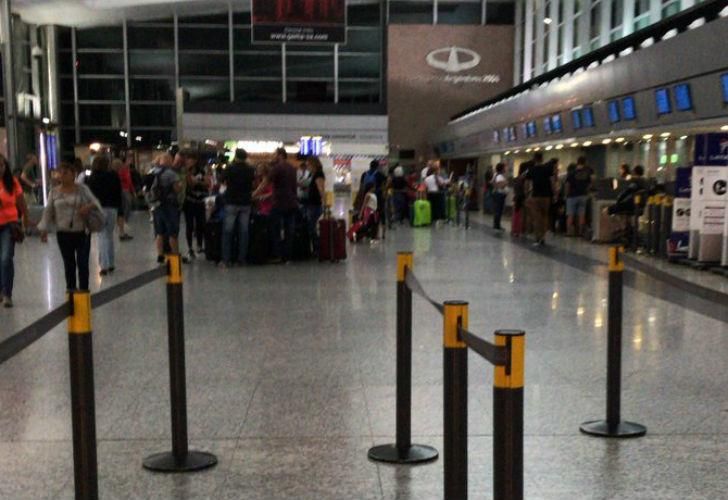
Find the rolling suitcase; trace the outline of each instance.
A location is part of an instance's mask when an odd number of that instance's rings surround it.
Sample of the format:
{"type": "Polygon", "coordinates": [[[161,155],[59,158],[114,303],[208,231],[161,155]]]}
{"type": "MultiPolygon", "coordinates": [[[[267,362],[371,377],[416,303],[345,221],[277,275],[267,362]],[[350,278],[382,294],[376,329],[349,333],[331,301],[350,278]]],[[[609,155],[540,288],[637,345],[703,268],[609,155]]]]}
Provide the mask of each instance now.
{"type": "Polygon", "coordinates": [[[294,229],[293,240],[292,259],[297,261],[306,260],[311,258],[311,243],[306,220],[300,213],[297,214],[294,229]]]}
{"type": "Polygon", "coordinates": [[[212,219],[206,223],[204,231],[205,247],[205,252],[206,260],[215,262],[217,263],[221,261],[222,257],[222,228],[223,224],[221,220],[212,219]]]}
{"type": "Polygon", "coordinates": [[[431,224],[431,205],[429,201],[420,199],[414,202],[414,227],[419,227],[426,226],[431,224]]]}
{"type": "Polygon", "coordinates": [[[448,195],[446,202],[447,217],[446,217],[448,221],[455,221],[457,216],[457,197],[453,195],[448,195]]]}
{"type": "Polygon", "coordinates": [[[319,222],[320,240],[319,257],[319,261],[329,260],[334,262],[346,259],[346,228],[345,221],[332,218],[327,208],[325,216],[319,222]]]}
{"type": "Polygon", "coordinates": [[[271,255],[270,246],[270,240],[268,222],[268,217],[256,214],[252,216],[249,228],[249,244],[247,256],[247,261],[252,264],[260,265],[265,264],[271,255]]]}

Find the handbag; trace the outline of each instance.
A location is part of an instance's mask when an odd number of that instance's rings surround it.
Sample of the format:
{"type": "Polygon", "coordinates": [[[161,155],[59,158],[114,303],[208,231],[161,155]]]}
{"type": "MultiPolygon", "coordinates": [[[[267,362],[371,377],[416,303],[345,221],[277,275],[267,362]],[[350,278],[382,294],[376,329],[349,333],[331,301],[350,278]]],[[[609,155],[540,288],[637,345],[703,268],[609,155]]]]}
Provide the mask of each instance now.
{"type": "Polygon", "coordinates": [[[105,227],[106,223],[106,218],[103,212],[94,205],[88,213],[84,218],[85,225],[88,232],[93,233],[99,232],[105,227]]]}

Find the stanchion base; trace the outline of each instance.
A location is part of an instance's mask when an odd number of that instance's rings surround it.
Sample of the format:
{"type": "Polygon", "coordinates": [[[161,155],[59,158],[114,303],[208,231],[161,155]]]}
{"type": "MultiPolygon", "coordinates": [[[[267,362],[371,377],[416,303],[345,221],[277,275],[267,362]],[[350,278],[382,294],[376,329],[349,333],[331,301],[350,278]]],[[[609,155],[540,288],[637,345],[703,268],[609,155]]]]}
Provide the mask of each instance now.
{"type": "Polygon", "coordinates": [[[610,426],[605,419],[601,421],[584,422],[580,427],[580,432],[590,435],[600,437],[627,438],[644,436],[647,430],[646,427],[636,423],[624,421],[620,421],[617,426],[610,426]]]}
{"type": "Polygon", "coordinates": [[[172,452],[164,452],[148,456],[143,461],[143,467],[151,471],[172,473],[177,472],[190,472],[202,470],[216,465],[218,461],[216,456],[210,453],[195,451],[189,451],[185,458],[181,461],[176,459],[172,452]]]}
{"type": "Polygon", "coordinates": [[[389,444],[372,447],[368,452],[368,458],[375,461],[403,464],[411,464],[428,462],[438,458],[438,451],[430,446],[414,444],[404,451],[400,451],[395,444],[389,444]]]}

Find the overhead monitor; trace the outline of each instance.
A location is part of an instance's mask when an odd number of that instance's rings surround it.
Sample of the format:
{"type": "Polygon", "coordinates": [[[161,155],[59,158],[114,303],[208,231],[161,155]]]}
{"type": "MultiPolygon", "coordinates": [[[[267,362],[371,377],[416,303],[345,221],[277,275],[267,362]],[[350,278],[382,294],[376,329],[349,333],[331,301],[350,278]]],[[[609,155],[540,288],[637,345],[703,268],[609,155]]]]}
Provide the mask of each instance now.
{"type": "Polygon", "coordinates": [[[574,129],[576,130],[581,129],[582,125],[582,123],[581,110],[573,110],[572,113],[572,124],[574,129]]]}
{"type": "Polygon", "coordinates": [[[655,90],[655,99],[657,111],[658,115],[668,114],[672,112],[670,97],[668,89],[664,88],[655,90]]]}
{"type": "Polygon", "coordinates": [[[537,126],[535,121],[529,121],[527,125],[528,133],[528,137],[536,137],[537,135],[537,126]]]}
{"type": "Polygon", "coordinates": [[[546,117],[543,121],[544,132],[548,135],[552,133],[551,126],[550,117],[546,117]]]}
{"type": "Polygon", "coordinates": [[[562,123],[560,114],[556,114],[551,117],[551,128],[553,133],[562,133],[563,131],[562,123]]]}
{"type": "Polygon", "coordinates": [[[509,129],[509,140],[512,141],[516,141],[517,139],[516,128],[515,126],[511,126],[509,129]]]}
{"type": "Polygon", "coordinates": [[[608,115],[610,123],[616,123],[620,121],[620,116],[619,101],[613,100],[608,102],[608,115]]]}
{"type": "Polygon", "coordinates": [[[493,142],[497,142],[496,143],[500,142],[500,134],[498,130],[494,130],[493,133],[493,142]]]}
{"type": "Polygon", "coordinates": [[[636,120],[636,107],[634,97],[629,96],[622,99],[622,118],[626,121],[636,120]]]}
{"type": "Polygon", "coordinates": [[[593,111],[591,107],[584,107],[582,110],[582,117],[583,127],[590,128],[595,126],[594,116],[593,115],[593,111]]]}
{"type": "Polygon", "coordinates": [[[520,133],[522,138],[526,138],[530,137],[528,133],[527,123],[523,123],[520,127],[520,133]]]}
{"type": "Polygon", "coordinates": [[[728,73],[721,75],[721,81],[723,98],[723,102],[728,105],[728,73]]]}
{"type": "Polygon", "coordinates": [[[689,84],[685,83],[683,84],[679,84],[674,87],[675,102],[675,106],[678,111],[689,111],[693,109],[692,98],[689,84]]]}

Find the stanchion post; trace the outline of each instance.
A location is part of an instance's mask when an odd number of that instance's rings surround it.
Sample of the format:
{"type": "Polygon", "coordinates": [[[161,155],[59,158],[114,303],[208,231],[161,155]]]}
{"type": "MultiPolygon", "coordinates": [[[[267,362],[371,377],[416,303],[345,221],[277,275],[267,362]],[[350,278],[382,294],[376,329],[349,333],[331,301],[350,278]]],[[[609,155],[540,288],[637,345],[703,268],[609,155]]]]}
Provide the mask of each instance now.
{"type": "Polygon", "coordinates": [[[525,332],[518,330],[500,330],[495,332],[495,345],[506,348],[508,363],[504,366],[495,365],[493,407],[493,441],[494,500],[523,500],[523,450],[524,404],[525,344],[525,332]]]}
{"type": "Polygon", "coordinates": [[[155,454],[144,459],[143,466],[150,470],[161,472],[188,472],[205,469],[217,464],[217,458],[209,453],[188,450],[188,444],[185,353],[184,340],[184,319],[182,265],[180,254],[172,254],[167,256],[168,273],[167,288],[167,305],[168,327],[170,382],[172,446],[172,451],[155,454]]]}
{"type": "Polygon", "coordinates": [[[413,270],[413,252],[397,252],[396,327],[396,443],[378,446],[371,448],[368,453],[368,457],[373,460],[391,463],[410,464],[426,462],[436,459],[438,455],[437,450],[429,446],[411,443],[411,403],[412,381],[412,292],[406,284],[406,275],[413,270]]]}
{"type": "Polygon", "coordinates": [[[444,353],[443,359],[444,363],[444,443],[443,447],[444,461],[444,500],[466,500],[468,491],[467,482],[468,457],[467,453],[468,395],[468,353],[467,346],[461,337],[459,330],[468,328],[468,303],[461,301],[446,301],[444,305],[444,333],[443,337],[444,353]]]}
{"type": "Polygon", "coordinates": [[[71,307],[71,314],[68,321],[71,394],[72,424],[74,467],[75,499],[80,500],[94,500],[98,498],[97,450],[96,437],[94,379],[93,372],[93,355],[91,313],[91,300],[89,291],[74,291],[69,293],[69,303],[71,307]]]}
{"type": "Polygon", "coordinates": [[[611,247],[609,255],[608,323],[607,374],[606,406],[607,420],[592,421],[584,423],[579,427],[582,432],[591,435],[601,437],[636,437],[643,436],[646,432],[646,428],[642,425],[621,420],[621,371],[622,349],[622,316],[624,263],[622,259],[623,247],[611,247]]]}

